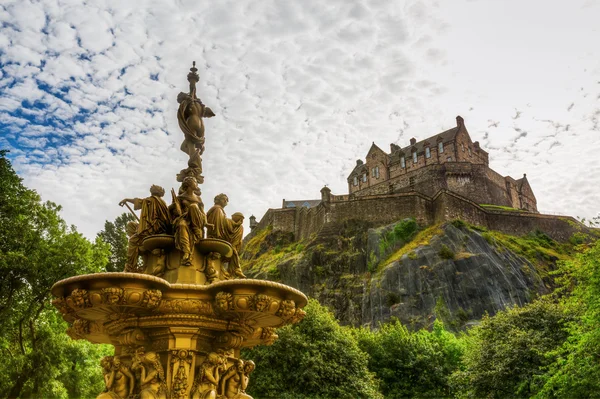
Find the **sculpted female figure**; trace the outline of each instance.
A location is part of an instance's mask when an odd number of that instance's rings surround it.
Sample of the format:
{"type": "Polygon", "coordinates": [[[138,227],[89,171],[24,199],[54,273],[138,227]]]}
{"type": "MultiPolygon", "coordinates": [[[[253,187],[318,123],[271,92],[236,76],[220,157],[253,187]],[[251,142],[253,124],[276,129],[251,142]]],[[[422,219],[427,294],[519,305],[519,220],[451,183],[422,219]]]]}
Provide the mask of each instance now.
{"type": "Polygon", "coordinates": [[[228,370],[221,380],[220,394],[229,399],[251,399],[253,398],[245,393],[245,389],[249,380],[245,375],[245,362],[239,359],[238,359],[236,363],[228,369],[228,370]]]}
{"type": "Polygon", "coordinates": [[[240,213],[235,213],[231,219],[227,218],[226,214],[224,210],[228,203],[228,196],[222,193],[214,197],[214,205],[207,213],[207,221],[212,225],[207,228],[208,237],[218,238],[228,242],[233,246],[233,255],[229,262],[229,270],[233,272],[237,277],[246,278],[242,272],[239,263],[239,252],[241,249],[243,233],[243,225],[244,216],[240,213]]]}
{"type": "Polygon", "coordinates": [[[215,116],[212,110],[201,102],[196,96],[195,86],[189,94],[183,92],[178,95],[177,100],[180,105],[177,114],[179,125],[184,134],[185,138],[180,148],[183,152],[187,153],[190,157],[197,151],[202,154],[204,150],[204,126],[202,118],[207,117],[209,118],[215,116]]]}
{"type": "Polygon", "coordinates": [[[104,392],[99,395],[96,399],[125,399],[132,394],[134,386],[134,377],[127,367],[121,363],[120,359],[117,355],[113,357],[106,357],[102,359],[101,364],[103,368],[104,378],[106,387],[104,392]]]}
{"type": "Polygon", "coordinates": [[[120,207],[132,202],[135,210],[141,209],[141,212],[137,229],[134,234],[129,234],[132,231],[128,231],[129,241],[127,260],[125,271],[129,271],[133,272],[137,270],[138,257],[143,240],[150,235],[166,233],[170,222],[169,212],[166,204],[162,198],[165,192],[163,188],[153,184],[150,188],[151,196],[146,198],[125,198],[119,203],[120,207]]]}
{"type": "Polygon", "coordinates": [[[219,374],[224,368],[224,363],[220,356],[216,353],[209,353],[207,357],[201,365],[193,385],[191,393],[192,393],[192,399],[217,399],[217,388],[219,384],[219,374]]]}
{"type": "Polygon", "coordinates": [[[250,374],[254,371],[255,367],[255,363],[251,360],[248,360],[244,362],[244,373],[242,377],[242,381],[241,385],[240,394],[235,398],[244,399],[252,399],[252,397],[251,397],[245,393],[246,390],[249,382],[249,378],[250,374]]]}
{"type": "Polygon", "coordinates": [[[204,212],[204,206],[199,194],[199,189],[195,178],[191,177],[186,177],[183,181],[178,197],[173,194],[173,204],[170,206],[173,217],[173,224],[175,231],[175,247],[184,253],[180,262],[182,266],[190,266],[192,263],[192,257],[194,245],[197,241],[203,238],[204,234],[203,228],[206,223],[206,216],[204,212]]]}
{"type": "Polygon", "coordinates": [[[141,373],[140,381],[141,389],[139,399],[166,399],[166,388],[164,371],[160,362],[158,356],[155,352],[148,352],[141,357],[135,360],[132,369],[140,369],[141,373]]]}

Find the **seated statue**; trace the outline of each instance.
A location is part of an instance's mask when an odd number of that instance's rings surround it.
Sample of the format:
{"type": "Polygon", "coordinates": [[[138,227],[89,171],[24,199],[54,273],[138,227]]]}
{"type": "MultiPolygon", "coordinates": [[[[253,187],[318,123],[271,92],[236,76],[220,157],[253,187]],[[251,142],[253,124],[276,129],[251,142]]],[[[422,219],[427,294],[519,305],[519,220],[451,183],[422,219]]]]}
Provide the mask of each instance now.
{"type": "Polygon", "coordinates": [[[214,205],[207,213],[207,220],[212,225],[207,228],[208,237],[221,239],[230,243],[233,248],[233,254],[229,261],[229,271],[234,273],[236,277],[244,278],[246,277],[241,270],[239,262],[239,251],[241,250],[243,233],[243,225],[244,216],[240,213],[235,213],[231,219],[227,218],[224,209],[228,203],[228,197],[224,194],[219,194],[214,199],[214,205]]]}
{"type": "Polygon", "coordinates": [[[193,253],[194,244],[204,237],[204,226],[207,225],[203,202],[200,197],[200,191],[194,177],[186,177],[183,181],[181,188],[177,197],[173,191],[173,204],[169,207],[172,215],[172,222],[175,233],[175,245],[183,254],[181,261],[181,266],[191,266],[193,253]]]}
{"type": "Polygon", "coordinates": [[[217,391],[220,379],[219,375],[225,368],[226,361],[223,357],[216,353],[209,353],[204,361],[200,366],[190,393],[192,399],[214,399],[218,398],[217,391]]]}
{"type": "Polygon", "coordinates": [[[224,398],[231,399],[252,399],[251,395],[246,395],[245,390],[248,384],[249,375],[254,368],[254,363],[251,361],[245,361],[238,359],[235,364],[228,369],[221,379],[220,393],[224,398]]]}
{"type": "Polygon", "coordinates": [[[127,262],[124,270],[134,272],[138,269],[138,263],[139,253],[143,240],[150,235],[161,234],[167,233],[170,222],[169,212],[166,204],[162,198],[165,192],[163,188],[153,184],[150,189],[151,196],[143,199],[137,198],[125,198],[118,205],[125,206],[128,202],[133,204],[135,210],[141,209],[141,213],[135,234],[130,235],[129,241],[127,262]]]}
{"type": "Polygon", "coordinates": [[[139,382],[141,387],[139,398],[142,399],[166,399],[166,387],[164,371],[158,356],[155,352],[149,352],[141,355],[136,353],[132,366],[132,370],[140,370],[141,374],[139,382]]]}
{"type": "Polygon", "coordinates": [[[105,385],[105,391],[98,396],[97,399],[125,399],[132,395],[134,387],[134,377],[127,366],[121,363],[119,356],[106,356],[101,361],[101,365],[103,370],[105,385]]]}

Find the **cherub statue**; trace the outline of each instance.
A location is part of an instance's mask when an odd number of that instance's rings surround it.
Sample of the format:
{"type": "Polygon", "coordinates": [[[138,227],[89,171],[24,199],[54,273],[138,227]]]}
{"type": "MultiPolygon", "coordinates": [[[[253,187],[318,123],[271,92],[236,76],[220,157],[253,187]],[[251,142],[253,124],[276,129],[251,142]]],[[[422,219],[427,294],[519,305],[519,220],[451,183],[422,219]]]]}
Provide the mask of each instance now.
{"type": "Polygon", "coordinates": [[[135,379],[128,367],[121,363],[119,356],[109,356],[104,358],[101,360],[101,364],[103,371],[106,390],[98,396],[97,399],[127,399],[133,392],[135,379]]]}
{"type": "Polygon", "coordinates": [[[233,246],[233,255],[229,260],[229,271],[234,273],[238,277],[243,278],[247,277],[242,273],[239,263],[239,251],[241,250],[243,233],[243,225],[244,216],[240,213],[234,213],[231,219],[227,218],[224,209],[227,205],[229,201],[227,195],[221,193],[214,198],[214,205],[207,213],[207,220],[212,225],[207,228],[208,237],[218,238],[228,242],[233,246]]]}
{"type": "Polygon", "coordinates": [[[207,225],[203,202],[200,197],[200,191],[194,177],[186,177],[183,182],[178,196],[172,190],[173,203],[170,207],[171,214],[173,218],[172,222],[175,232],[175,247],[184,253],[180,262],[182,266],[190,266],[192,263],[192,259],[194,244],[204,237],[204,226],[207,225]]]}
{"type": "Polygon", "coordinates": [[[129,239],[128,257],[125,271],[136,271],[140,248],[144,239],[151,235],[167,233],[170,222],[168,207],[162,198],[166,191],[161,187],[153,184],[150,188],[151,196],[143,199],[137,198],[125,198],[118,205],[123,206],[132,203],[135,210],[141,209],[137,231],[129,239]]]}

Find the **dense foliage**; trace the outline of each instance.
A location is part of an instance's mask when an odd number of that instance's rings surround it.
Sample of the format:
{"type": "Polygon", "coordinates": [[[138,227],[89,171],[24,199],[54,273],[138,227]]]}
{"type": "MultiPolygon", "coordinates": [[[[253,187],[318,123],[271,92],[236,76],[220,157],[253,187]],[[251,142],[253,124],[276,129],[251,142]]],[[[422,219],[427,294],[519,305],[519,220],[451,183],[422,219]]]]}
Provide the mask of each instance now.
{"type": "Polygon", "coordinates": [[[572,292],[564,298],[563,303],[566,312],[577,315],[576,319],[570,323],[568,328],[569,336],[560,349],[551,354],[557,358],[543,377],[544,384],[538,397],[566,397],[589,398],[598,397],[600,389],[600,239],[594,246],[576,255],[572,261],[565,262],[562,269],[563,275],[563,286],[567,288],[572,287],[572,292]]]}
{"type": "Polygon", "coordinates": [[[369,368],[381,382],[381,391],[386,398],[446,397],[450,396],[451,392],[449,377],[459,366],[463,348],[459,339],[453,334],[445,330],[440,322],[436,321],[432,332],[424,330],[412,332],[397,321],[382,326],[377,330],[362,328],[354,331],[360,348],[369,354],[369,368]]]}
{"type": "Polygon", "coordinates": [[[564,343],[568,335],[566,325],[573,318],[565,312],[562,306],[547,299],[542,299],[523,307],[514,307],[490,317],[484,317],[480,325],[472,329],[464,339],[467,350],[463,360],[464,371],[454,374],[455,385],[465,397],[482,398],[528,398],[539,390],[540,379],[545,369],[556,357],[550,355],[564,343]]]}
{"type": "Polygon", "coordinates": [[[51,305],[50,287],[57,281],[74,275],[99,271],[106,262],[108,250],[101,242],[91,243],[72,227],[67,227],[59,215],[60,207],[50,202],[42,203],[37,193],[25,187],[12,168],[4,150],[0,152],[0,274],[0,317],[2,360],[0,364],[0,396],[13,398],[44,397],[71,397],[92,396],[101,389],[102,378],[97,362],[104,347],[73,341],[64,334],[67,326],[51,305]]]}
{"type": "Polygon", "coordinates": [[[311,300],[306,308],[307,315],[303,321],[297,325],[284,327],[278,330],[279,339],[270,347],[263,346],[244,351],[243,357],[254,360],[256,367],[248,393],[257,398],[292,398],[296,399],[311,398],[381,398],[373,375],[368,369],[368,357],[358,346],[350,330],[339,326],[332,314],[315,300],[311,300]]]}

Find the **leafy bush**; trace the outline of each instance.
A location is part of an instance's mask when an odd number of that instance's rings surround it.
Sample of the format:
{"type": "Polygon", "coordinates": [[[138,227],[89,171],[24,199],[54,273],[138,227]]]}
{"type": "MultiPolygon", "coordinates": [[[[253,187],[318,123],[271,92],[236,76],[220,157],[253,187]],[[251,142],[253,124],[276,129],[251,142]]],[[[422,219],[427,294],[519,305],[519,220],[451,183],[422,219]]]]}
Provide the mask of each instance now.
{"type": "Polygon", "coordinates": [[[418,229],[418,225],[413,217],[408,219],[404,219],[395,225],[393,229],[388,232],[382,240],[380,244],[380,256],[384,256],[387,254],[388,250],[398,246],[398,244],[403,245],[410,241],[415,235],[418,229]]]}
{"type": "Polygon", "coordinates": [[[561,268],[563,275],[561,279],[564,288],[572,289],[572,293],[564,298],[564,305],[567,313],[578,316],[568,325],[569,337],[559,349],[551,354],[555,360],[543,377],[544,385],[538,396],[542,398],[549,397],[566,397],[589,398],[596,397],[600,391],[600,365],[598,361],[600,357],[600,290],[600,240],[594,246],[582,253],[577,254],[573,260],[564,262],[561,268]]]}
{"type": "Polygon", "coordinates": [[[538,392],[545,367],[552,363],[552,352],[561,346],[567,337],[566,326],[572,318],[565,312],[564,308],[548,299],[541,299],[523,307],[515,307],[499,312],[493,317],[485,316],[480,325],[471,329],[465,339],[466,347],[464,362],[464,370],[456,372],[452,377],[453,383],[462,396],[468,397],[505,398],[528,398],[538,392]]]}
{"type": "Polygon", "coordinates": [[[455,258],[455,254],[449,247],[444,244],[439,251],[439,256],[443,259],[452,260],[455,258]]]}
{"type": "Polygon", "coordinates": [[[356,341],[348,328],[341,327],[330,312],[316,301],[311,299],[305,309],[307,314],[302,322],[293,326],[287,326],[278,330],[279,339],[271,346],[264,346],[243,350],[242,358],[255,360],[256,366],[248,391],[253,397],[266,398],[292,398],[296,399],[313,398],[358,398],[373,399],[382,398],[373,375],[368,369],[368,357],[358,346],[356,341]]]}
{"type": "Polygon", "coordinates": [[[381,381],[381,390],[386,398],[441,397],[447,397],[452,394],[449,382],[449,376],[459,367],[463,349],[460,341],[451,333],[445,330],[440,322],[436,321],[432,332],[424,330],[416,332],[411,332],[398,321],[380,326],[379,330],[373,331],[366,328],[354,330],[360,348],[369,354],[369,369],[374,372],[381,381]]]}

